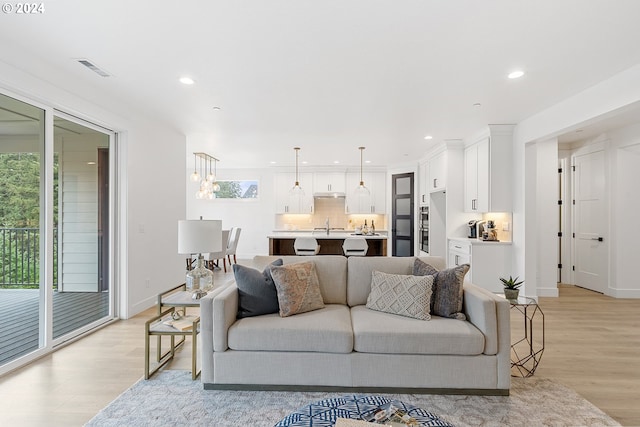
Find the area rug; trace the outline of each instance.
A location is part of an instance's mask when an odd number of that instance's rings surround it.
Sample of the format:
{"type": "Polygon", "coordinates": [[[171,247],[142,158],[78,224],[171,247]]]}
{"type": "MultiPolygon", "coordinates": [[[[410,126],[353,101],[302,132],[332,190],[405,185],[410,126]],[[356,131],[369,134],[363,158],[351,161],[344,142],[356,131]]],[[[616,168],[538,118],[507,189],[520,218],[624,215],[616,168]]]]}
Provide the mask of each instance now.
{"type": "MultiPolygon", "coordinates": [[[[193,426],[273,426],[295,410],[312,402],[339,396],[345,393],[310,392],[224,391],[204,390],[200,381],[192,381],[190,371],[167,370],[159,373],[150,380],[140,380],[111,403],[85,425],[90,427],[193,426]]],[[[619,426],[617,422],[570,389],[552,381],[533,377],[525,379],[513,378],[510,396],[423,395],[413,394],[385,394],[391,399],[403,401],[424,409],[455,426],[619,426]]]]}

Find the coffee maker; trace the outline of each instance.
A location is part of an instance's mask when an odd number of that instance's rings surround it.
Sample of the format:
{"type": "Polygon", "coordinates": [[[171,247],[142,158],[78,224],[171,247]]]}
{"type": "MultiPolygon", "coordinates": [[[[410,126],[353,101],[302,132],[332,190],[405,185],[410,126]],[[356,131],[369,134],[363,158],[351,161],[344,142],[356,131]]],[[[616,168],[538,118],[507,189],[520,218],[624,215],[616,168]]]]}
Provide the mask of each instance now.
{"type": "Polygon", "coordinates": [[[486,221],[480,220],[470,220],[468,223],[469,230],[468,234],[468,238],[481,239],[484,231],[485,231],[485,225],[486,221]]]}
{"type": "Polygon", "coordinates": [[[487,222],[480,220],[470,220],[468,223],[469,230],[468,234],[468,238],[480,239],[485,229],[485,228],[484,224],[487,222]]]}

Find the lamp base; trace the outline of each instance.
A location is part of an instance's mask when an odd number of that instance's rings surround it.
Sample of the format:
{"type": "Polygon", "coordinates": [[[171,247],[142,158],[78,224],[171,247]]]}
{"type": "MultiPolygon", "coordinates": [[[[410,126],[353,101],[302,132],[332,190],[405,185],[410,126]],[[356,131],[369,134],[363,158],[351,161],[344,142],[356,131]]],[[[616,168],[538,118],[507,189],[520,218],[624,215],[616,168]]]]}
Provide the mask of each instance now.
{"type": "Polygon", "coordinates": [[[192,300],[198,300],[207,294],[207,292],[213,288],[213,272],[212,272],[204,267],[204,257],[200,254],[198,258],[197,267],[187,272],[186,277],[186,290],[192,292],[192,300]]]}

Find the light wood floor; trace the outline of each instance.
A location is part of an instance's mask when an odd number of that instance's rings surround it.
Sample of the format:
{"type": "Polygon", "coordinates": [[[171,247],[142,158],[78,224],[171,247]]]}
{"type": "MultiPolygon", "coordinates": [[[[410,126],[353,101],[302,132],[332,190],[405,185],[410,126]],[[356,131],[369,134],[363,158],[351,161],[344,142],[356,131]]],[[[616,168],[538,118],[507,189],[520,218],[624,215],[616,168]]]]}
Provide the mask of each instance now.
{"type": "MultiPolygon", "coordinates": [[[[573,389],[624,425],[640,425],[640,300],[625,300],[609,298],[583,289],[572,287],[560,287],[560,298],[541,298],[540,305],[544,311],[546,324],[546,348],[535,376],[550,378],[573,389]]],[[[145,320],[156,312],[153,308],[131,319],[117,322],[23,368],[0,378],[0,425],[29,426],[81,426],[111,401],[142,377],[144,366],[143,358],[144,350],[143,327],[145,320]]],[[[190,369],[190,347],[188,342],[168,369],[190,369]]],[[[233,273],[216,273],[216,280],[226,280],[233,273]]]]}

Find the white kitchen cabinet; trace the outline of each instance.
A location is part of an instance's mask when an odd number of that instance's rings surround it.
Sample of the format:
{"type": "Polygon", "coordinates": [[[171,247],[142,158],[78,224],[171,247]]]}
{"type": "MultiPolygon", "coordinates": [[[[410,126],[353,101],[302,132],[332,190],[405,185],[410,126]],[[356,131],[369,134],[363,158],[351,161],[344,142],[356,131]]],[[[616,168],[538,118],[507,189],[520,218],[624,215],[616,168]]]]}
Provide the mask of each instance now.
{"type": "Polygon", "coordinates": [[[456,267],[465,264],[471,264],[471,242],[453,241],[449,241],[449,247],[448,264],[449,268],[456,267]]]}
{"type": "Polygon", "coordinates": [[[420,206],[428,206],[430,197],[429,196],[429,170],[430,170],[428,161],[424,161],[419,163],[419,171],[418,175],[419,183],[419,189],[420,201],[419,199],[420,206]]]}
{"type": "Polygon", "coordinates": [[[487,138],[466,148],[464,153],[465,171],[464,170],[465,183],[464,192],[465,196],[465,212],[489,212],[489,139],[487,138]]]}
{"type": "Polygon", "coordinates": [[[355,190],[358,186],[360,182],[360,172],[350,172],[346,174],[346,189],[345,212],[348,214],[386,214],[386,172],[371,172],[363,173],[362,177],[366,186],[369,190],[369,196],[357,196],[355,190]]]}
{"type": "Polygon", "coordinates": [[[465,172],[464,185],[464,206],[465,212],[475,212],[479,213],[492,212],[508,212],[512,210],[512,202],[511,197],[512,189],[511,166],[512,162],[513,126],[509,125],[490,125],[489,134],[466,148],[464,155],[465,172]]]}
{"type": "Polygon", "coordinates": [[[309,173],[305,173],[299,174],[299,181],[301,186],[304,191],[304,196],[301,198],[291,196],[290,191],[295,182],[295,173],[276,173],[274,181],[275,188],[276,214],[312,214],[314,210],[313,187],[312,189],[313,179],[313,174],[309,173]]]}
{"type": "Polygon", "coordinates": [[[433,192],[445,190],[447,182],[446,178],[447,172],[447,152],[445,151],[429,159],[429,180],[427,184],[429,192],[433,192]]]}
{"type": "Polygon", "coordinates": [[[313,178],[313,192],[318,193],[325,193],[329,192],[342,193],[346,192],[345,172],[315,172],[313,178]]]}
{"type": "Polygon", "coordinates": [[[504,287],[498,278],[511,276],[511,251],[512,247],[510,243],[490,242],[483,242],[481,241],[461,238],[459,239],[449,239],[449,246],[448,267],[452,268],[466,263],[470,264],[471,267],[466,276],[465,280],[469,281],[483,288],[495,293],[501,293],[504,287]]]}

